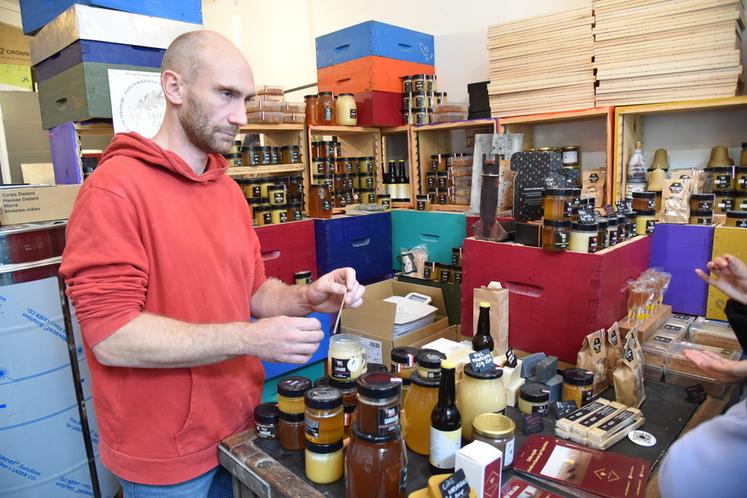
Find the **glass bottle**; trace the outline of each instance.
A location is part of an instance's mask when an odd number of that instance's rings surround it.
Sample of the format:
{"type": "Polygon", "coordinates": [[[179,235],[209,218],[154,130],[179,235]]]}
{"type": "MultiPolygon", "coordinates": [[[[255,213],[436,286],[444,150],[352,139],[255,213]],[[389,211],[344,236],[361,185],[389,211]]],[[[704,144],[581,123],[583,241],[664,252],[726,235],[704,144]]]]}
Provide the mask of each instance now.
{"type": "Polygon", "coordinates": [[[316,94],[304,96],[305,105],[306,105],[305,109],[306,123],[309,126],[314,126],[318,124],[316,109],[318,98],[316,94]]]}
{"type": "Polygon", "coordinates": [[[487,349],[492,352],[494,349],[494,341],[490,333],[490,304],[485,301],[481,301],[479,307],[479,315],[476,334],[473,338],[472,343],[473,352],[487,349]]]}
{"type": "Polygon", "coordinates": [[[315,107],[317,122],[320,125],[326,125],[328,126],[336,124],[335,115],[335,101],[332,92],[319,92],[317,102],[315,107]]]}
{"type": "Polygon", "coordinates": [[[626,196],[629,196],[634,192],[644,191],[646,187],[646,161],[642,151],[642,146],[640,141],[635,142],[635,149],[628,163],[627,178],[626,196]]]}
{"type": "Polygon", "coordinates": [[[439,387],[438,401],[431,414],[429,466],[432,473],[447,473],[454,472],[456,451],[461,447],[461,439],[462,429],[460,412],[456,404],[455,371],[455,364],[445,359],[441,364],[441,375],[439,387]]]}

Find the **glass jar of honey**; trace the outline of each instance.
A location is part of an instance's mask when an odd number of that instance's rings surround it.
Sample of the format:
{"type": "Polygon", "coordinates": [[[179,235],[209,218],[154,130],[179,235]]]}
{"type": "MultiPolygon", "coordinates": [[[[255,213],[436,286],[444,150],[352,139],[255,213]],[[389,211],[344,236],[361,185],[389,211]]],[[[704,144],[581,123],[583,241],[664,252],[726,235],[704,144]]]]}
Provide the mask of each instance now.
{"type": "Polygon", "coordinates": [[[377,204],[381,205],[386,211],[390,211],[391,209],[391,195],[389,194],[378,194],[377,197],[377,204]]]}
{"type": "Polygon", "coordinates": [[[422,455],[429,455],[430,449],[430,430],[431,414],[437,402],[438,396],[439,380],[428,380],[423,378],[416,372],[411,377],[411,385],[404,402],[405,418],[405,424],[408,428],[405,438],[408,447],[413,451],[422,455]]]}
{"type": "Polygon", "coordinates": [[[618,219],[617,215],[613,214],[607,218],[608,227],[607,225],[607,243],[608,247],[615,246],[618,242],[618,219]]]}
{"type": "Polygon", "coordinates": [[[695,210],[690,212],[688,224],[705,225],[712,225],[713,210],[695,210]]]}
{"type": "Polygon", "coordinates": [[[593,384],[594,376],[593,372],[579,368],[571,368],[565,370],[563,374],[563,390],[562,399],[565,401],[574,401],[578,409],[591,401],[593,393],[593,384]]]}
{"type": "Polygon", "coordinates": [[[637,212],[636,223],[636,235],[649,235],[653,234],[656,222],[656,211],[652,209],[650,210],[641,210],[637,212]]]}
{"type": "Polygon", "coordinates": [[[562,220],[554,221],[549,219],[543,220],[542,235],[542,246],[544,250],[553,251],[562,251],[568,248],[571,230],[571,220],[562,220]]]}
{"type": "Polygon", "coordinates": [[[598,224],[596,223],[585,224],[574,222],[572,222],[571,233],[569,243],[569,251],[580,253],[595,253],[598,248],[598,224]]]}
{"type": "Polygon", "coordinates": [[[736,178],[734,174],[734,168],[730,166],[724,167],[716,167],[707,169],[707,184],[712,185],[712,192],[729,192],[736,189],[736,178]]]}
{"type": "Polygon", "coordinates": [[[276,403],[267,402],[257,405],[254,409],[255,432],[258,438],[263,439],[274,439],[277,435],[277,431],[279,416],[279,411],[276,403]]]}
{"type": "Polygon", "coordinates": [[[390,354],[391,364],[391,372],[402,379],[404,394],[409,387],[411,374],[412,375],[416,370],[417,365],[416,360],[419,350],[414,347],[397,347],[392,349],[390,354]]]}
{"type": "Polygon", "coordinates": [[[632,209],[636,211],[642,211],[655,210],[656,206],[656,192],[633,192],[632,195],[633,200],[632,203],[632,209]]]}
{"type": "Polygon", "coordinates": [[[304,96],[305,106],[306,124],[310,126],[316,126],[318,123],[316,111],[318,97],[315,93],[314,95],[308,95],[304,96]]]}
{"type": "Polygon", "coordinates": [[[278,409],[282,412],[289,414],[304,414],[304,395],[312,386],[310,379],[302,376],[290,376],[281,380],[277,385],[277,389],[278,409]]]}
{"type": "Polygon", "coordinates": [[[341,390],[330,387],[316,387],[307,390],[304,396],[305,408],[305,432],[307,441],[317,444],[331,444],[343,439],[344,426],[343,415],[343,399],[341,390]]]}
{"type": "Polygon", "coordinates": [[[485,372],[476,372],[470,363],[464,366],[464,376],[459,386],[457,406],[461,415],[462,425],[462,436],[467,440],[473,440],[472,425],[473,419],[482,413],[500,413],[504,412],[506,405],[505,389],[502,378],[503,372],[499,367],[485,372]]]}
{"type": "Polygon", "coordinates": [[[288,209],[287,204],[283,204],[279,205],[273,205],[271,208],[271,216],[272,224],[276,224],[285,223],[288,221],[288,209]]]}
{"type": "Polygon", "coordinates": [[[343,126],[357,126],[357,109],[356,102],[352,93],[340,93],[336,101],[336,124],[343,126]]]}
{"type": "Polygon", "coordinates": [[[272,224],[272,207],[267,205],[260,205],[252,208],[253,216],[253,226],[261,226],[268,225],[272,224]]]}
{"type": "Polygon", "coordinates": [[[325,182],[320,184],[314,184],[310,185],[309,202],[309,215],[313,218],[322,218],[327,219],[332,217],[332,200],[330,188],[325,182]]]}
{"type": "Polygon", "coordinates": [[[604,249],[608,247],[608,239],[607,241],[608,233],[608,222],[607,218],[597,218],[597,224],[599,225],[598,232],[597,240],[598,246],[598,250],[604,249]]]}
{"type": "Polygon", "coordinates": [[[402,385],[401,379],[397,378],[386,372],[368,372],[357,379],[357,408],[358,412],[357,421],[360,431],[369,435],[385,435],[395,433],[400,430],[400,397],[402,385]]]}
{"type": "Polygon", "coordinates": [[[332,92],[324,91],[326,92],[319,92],[317,102],[315,107],[316,109],[317,125],[331,126],[336,124],[335,117],[335,101],[332,92]]]}
{"type": "Polygon", "coordinates": [[[327,370],[330,378],[343,381],[349,381],[357,379],[360,375],[366,371],[366,361],[363,349],[361,344],[360,337],[350,334],[336,334],[331,337],[329,341],[329,349],[327,361],[327,370]]]}
{"type": "Polygon", "coordinates": [[[278,433],[278,439],[280,444],[284,449],[291,450],[300,450],[304,449],[306,440],[305,435],[304,413],[285,413],[281,411],[279,414],[278,433]]]}
{"type": "Polygon", "coordinates": [[[735,168],[735,186],[737,191],[747,192],[747,164],[743,164],[742,167],[735,168]]]}
{"type": "Polygon", "coordinates": [[[573,214],[574,200],[573,189],[545,189],[543,192],[543,220],[557,221],[568,220],[573,214]]]}
{"type": "Polygon", "coordinates": [[[317,444],[307,441],[305,449],[304,462],[305,473],[308,480],[317,484],[330,484],[337,481],[342,478],[344,469],[343,441],[341,440],[331,444],[317,444]]]}
{"type": "Polygon", "coordinates": [[[736,195],[736,191],[725,191],[716,193],[714,203],[714,212],[721,214],[725,214],[729,210],[734,209],[734,202],[736,195]]]}
{"type": "Polygon", "coordinates": [[[275,206],[285,205],[287,202],[287,196],[286,187],[282,185],[274,185],[268,188],[268,196],[270,205],[275,206]]]}
{"type": "Polygon", "coordinates": [[[627,239],[635,237],[637,233],[636,234],[637,227],[636,225],[638,213],[636,211],[633,211],[625,213],[627,230],[627,239]]]}
{"type": "Polygon", "coordinates": [[[515,441],[515,424],[512,419],[504,415],[496,413],[484,413],[475,417],[472,422],[473,428],[473,440],[478,441],[482,441],[495,447],[501,451],[503,455],[503,466],[504,468],[512,464],[513,460],[515,441]]]}
{"type": "Polygon", "coordinates": [[[303,218],[303,209],[302,202],[298,201],[289,202],[287,208],[287,221],[301,221],[303,218]]]}
{"type": "Polygon", "coordinates": [[[328,377],[328,385],[341,391],[343,400],[343,419],[344,433],[345,437],[349,437],[352,423],[354,422],[355,417],[354,415],[357,411],[357,384],[355,380],[351,381],[342,381],[328,377]]]}
{"type": "Polygon", "coordinates": [[[440,381],[441,365],[442,360],[446,359],[446,355],[439,351],[432,349],[421,349],[418,354],[416,360],[418,365],[417,369],[417,373],[422,379],[430,381],[440,381]]]}
{"type": "Polygon", "coordinates": [[[376,436],[366,435],[354,424],[345,460],[345,496],[352,497],[386,498],[393,497],[404,498],[406,494],[408,472],[407,471],[407,452],[401,440],[400,434],[391,434],[383,436],[376,436]]]}
{"type": "Polygon", "coordinates": [[[714,205],[715,195],[712,193],[695,193],[691,194],[689,202],[690,211],[711,211],[714,205]]]}
{"type": "Polygon", "coordinates": [[[301,162],[301,157],[300,146],[296,145],[288,145],[280,147],[281,161],[282,164],[295,164],[301,162]]]}
{"type": "Polygon", "coordinates": [[[531,414],[536,413],[543,416],[548,415],[549,397],[549,387],[539,383],[534,382],[530,382],[521,386],[519,394],[518,407],[521,412],[525,414],[531,414]]]}
{"type": "Polygon", "coordinates": [[[743,211],[729,210],[726,214],[725,226],[729,227],[742,228],[747,228],[747,211],[743,211]]]}

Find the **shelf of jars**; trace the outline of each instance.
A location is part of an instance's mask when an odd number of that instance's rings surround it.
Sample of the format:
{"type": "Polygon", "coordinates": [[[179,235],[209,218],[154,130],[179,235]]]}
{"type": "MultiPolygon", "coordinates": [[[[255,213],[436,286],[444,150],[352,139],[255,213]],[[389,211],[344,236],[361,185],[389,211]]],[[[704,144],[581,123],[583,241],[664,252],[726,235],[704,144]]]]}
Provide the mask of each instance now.
{"type": "Polygon", "coordinates": [[[474,149],[474,135],[482,133],[497,134],[498,124],[496,119],[477,119],[471,120],[428,125],[418,125],[411,128],[410,152],[413,162],[411,177],[414,182],[412,196],[430,194],[431,209],[435,211],[464,211],[469,210],[471,186],[471,156],[474,149]],[[452,167],[452,160],[456,157],[460,158],[458,167],[452,167]]]}
{"type": "Polygon", "coordinates": [[[344,208],[350,205],[377,202],[377,194],[381,189],[381,177],[379,173],[382,162],[381,134],[379,128],[352,126],[317,126],[313,125],[306,128],[306,139],[310,155],[305,176],[309,181],[309,185],[327,183],[331,192],[332,208],[344,208]]]}
{"type": "MultiPolygon", "coordinates": [[[[409,125],[401,125],[403,126],[381,128],[381,137],[382,165],[387,173],[391,171],[393,166],[400,167],[400,161],[405,161],[406,181],[405,185],[409,185],[409,200],[402,202],[393,201],[391,205],[394,208],[413,208],[415,204],[415,194],[417,187],[417,171],[412,169],[415,163],[412,156],[410,144],[412,141],[412,132],[413,126],[409,125]]],[[[395,184],[383,185],[382,193],[386,193],[387,188],[391,192],[402,187],[399,182],[395,184]],[[393,189],[391,185],[397,185],[393,189]]]]}
{"type": "Polygon", "coordinates": [[[729,155],[738,167],[741,143],[747,141],[743,123],[747,122],[747,96],[732,97],[614,107],[614,137],[612,194],[614,200],[620,200],[627,192],[627,171],[630,160],[634,153],[636,142],[642,142],[642,154],[651,162],[657,149],[665,149],[671,166],[669,174],[678,169],[702,169],[707,167],[711,148],[719,145],[726,146],[729,155]]]}

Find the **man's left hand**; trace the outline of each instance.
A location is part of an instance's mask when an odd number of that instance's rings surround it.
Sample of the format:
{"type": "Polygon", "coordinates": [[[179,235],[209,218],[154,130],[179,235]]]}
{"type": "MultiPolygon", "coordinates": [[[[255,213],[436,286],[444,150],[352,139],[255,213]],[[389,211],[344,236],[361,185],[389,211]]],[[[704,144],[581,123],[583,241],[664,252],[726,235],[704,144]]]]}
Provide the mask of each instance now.
{"type": "Polygon", "coordinates": [[[365,292],[365,288],[357,280],[354,268],[340,268],[324,275],[317,280],[308,285],[306,291],[306,298],[313,311],[321,312],[336,313],[340,308],[344,294],[345,307],[352,308],[358,307],[363,303],[362,298],[365,292]]]}

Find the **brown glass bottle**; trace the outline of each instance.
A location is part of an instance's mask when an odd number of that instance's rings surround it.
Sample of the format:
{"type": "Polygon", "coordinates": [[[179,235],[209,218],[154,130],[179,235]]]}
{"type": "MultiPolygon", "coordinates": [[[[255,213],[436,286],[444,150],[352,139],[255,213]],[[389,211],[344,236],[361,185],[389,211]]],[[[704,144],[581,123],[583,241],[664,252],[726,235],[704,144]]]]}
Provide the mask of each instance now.
{"type": "Polygon", "coordinates": [[[482,301],[479,306],[479,315],[476,333],[472,341],[472,346],[474,351],[478,351],[486,349],[492,352],[494,349],[494,342],[492,337],[490,334],[490,305],[488,302],[482,301]]]}
{"type": "Polygon", "coordinates": [[[454,473],[456,451],[461,447],[461,416],[456,403],[455,364],[445,359],[441,364],[441,375],[439,389],[438,401],[431,414],[429,469],[434,473],[454,473]]]}

